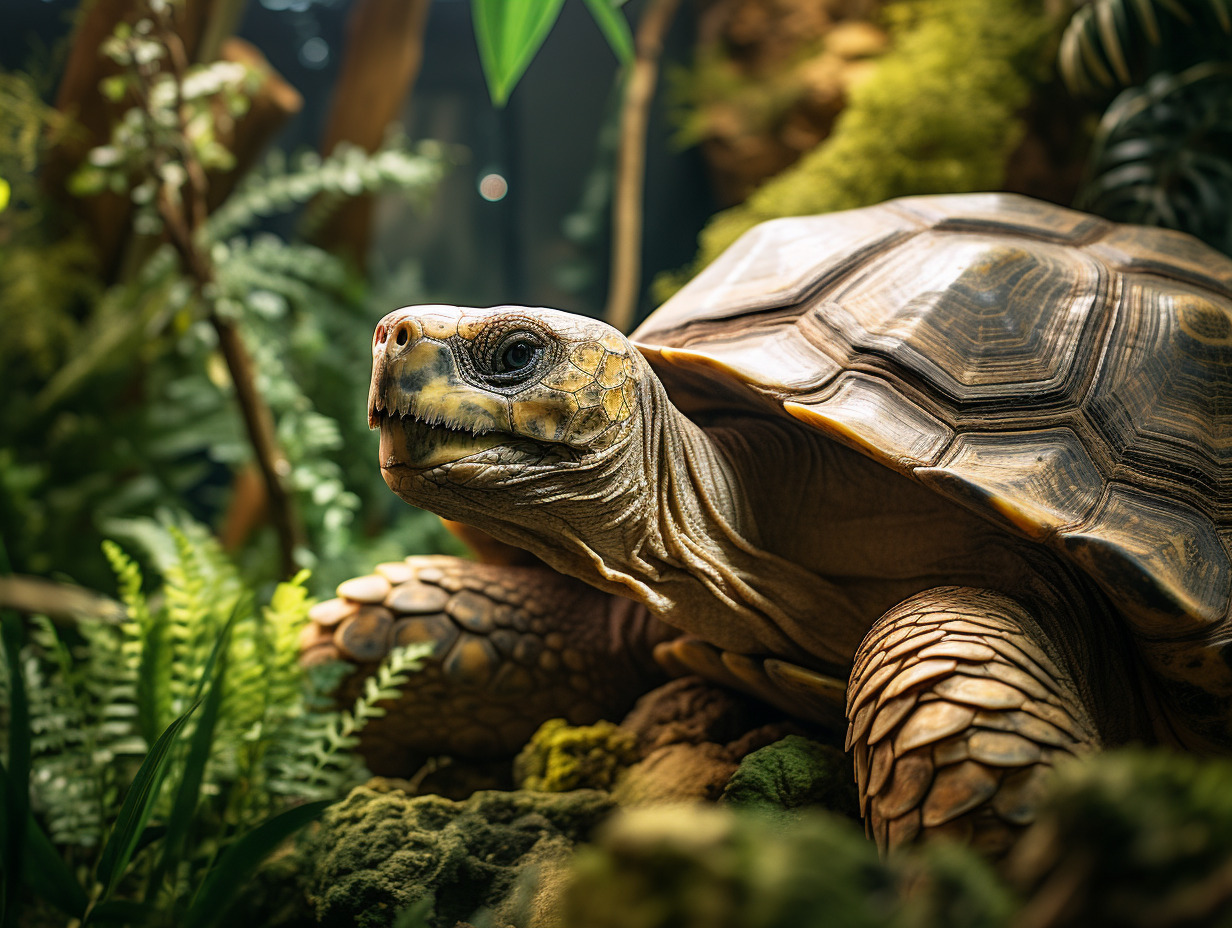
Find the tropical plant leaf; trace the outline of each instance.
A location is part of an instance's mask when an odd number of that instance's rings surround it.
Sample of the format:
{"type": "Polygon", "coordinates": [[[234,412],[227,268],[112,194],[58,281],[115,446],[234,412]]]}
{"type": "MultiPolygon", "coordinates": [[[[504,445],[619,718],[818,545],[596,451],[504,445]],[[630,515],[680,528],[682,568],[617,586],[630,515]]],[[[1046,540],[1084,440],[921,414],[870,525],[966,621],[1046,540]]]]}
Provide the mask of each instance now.
{"type": "Polygon", "coordinates": [[[290,809],[268,820],[245,834],[228,847],[203,881],[183,922],[184,928],[209,928],[222,918],[238,890],[256,868],[281,842],[318,817],[331,804],[331,800],[319,800],[290,809]]]}
{"type": "Polygon", "coordinates": [[[627,20],[618,8],[619,4],[609,0],[585,0],[587,7],[622,65],[628,65],[634,58],[633,37],[627,20]]]}
{"type": "Polygon", "coordinates": [[[1164,226],[1185,231],[1226,252],[1232,253],[1232,64],[1205,63],[1176,74],[1165,73],[1154,76],[1143,86],[1124,90],[1107,109],[1094,139],[1088,173],[1075,205],[1115,220],[1164,226]]]}
{"type": "Polygon", "coordinates": [[[1077,8],[1062,37],[1057,55],[1060,72],[1072,91],[1088,95],[1110,95],[1120,89],[1144,82],[1152,74],[1163,71],[1177,72],[1205,61],[1232,61],[1232,0],[1094,0],[1077,8]]]}
{"type": "Polygon", "coordinates": [[[492,101],[498,107],[504,105],[513,89],[557,20],[564,0],[472,0],[472,14],[476,41],[492,101]]]}

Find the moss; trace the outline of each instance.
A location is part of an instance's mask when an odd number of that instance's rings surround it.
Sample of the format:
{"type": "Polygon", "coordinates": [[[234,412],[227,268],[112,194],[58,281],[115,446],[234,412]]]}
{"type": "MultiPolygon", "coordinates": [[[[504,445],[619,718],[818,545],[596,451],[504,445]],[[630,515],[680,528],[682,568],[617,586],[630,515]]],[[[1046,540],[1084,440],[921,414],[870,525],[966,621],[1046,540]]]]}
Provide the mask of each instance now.
{"type": "Polygon", "coordinates": [[[1054,925],[1115,924],[1125,926],[1232,926],[1232,773],[1232,763],[1161,750],[1122,750],[1061,765],[1036,822],[1011,857],[1010,875],[1023,890],[1040,895],[1061,893],[1066,885],[1068,898],[1054,925]]]}
{"type": "Polygon", "coordinates": [[[768,814],[789,813],[805,808],[818,807],[854,818],[858,816],[857,796],[850,759],[837,749],[797,735],[789,736],[747,755],[725,787],[721,801],[734,807],[762,810],[768,814]]]}
{"type": "Polygon", "coordinates": [[[861,928],[866,926],[990,928],[1007,923],[1015,901],[985,863],[964,847],[949,846],[944,864],[934,863],[933,852],[880,862],[873,846],[850,820],[819,812],[805,813],[791,820],[722,807],[679,806],[623,813],[603,829],[596,845],[578,850],[571,880],[564,893],[564,924],[603,928],[861,928]]]}
{"type": "MultiPolygon", "coordinates": [[[[715,215],[703,231],[694,273],[704,267],[748,229],[770,218],[821,213],[870,205],[896,196],[995,189],[1001,185],[1006,161],[1025,129],[1017,115],[1025,103],[1044,59],[1052,22],[1039,6],[1022,0],[911,0],[890,6],[885,12],[892,31],[892,47],[866,79],[851,89],[849,101],[828,139],[797,163],[760,187],[746,202],[715,215]]],[[[655,297],[665,299],[680,276],[673,276],[656,285],[655,297]]]]}
{"type": "Polygon", "coordinates": [[[544,722],[514,761],[514,779],[523,789],[556,792],[582,788],[610,790],[619,770],[637,760],[636,740],[634,735],[607,721],[585,726],[571,726],[562,718],[544,722]]]}
{"type": "Polygon", "coordinates": [[[519,920],[518,911],[534,904],[515,892],[520,875],[532,866],[549,870],[568,857],[572,848],[613,806],[603,793],[584,789],[568,793],[481,792],[460,803],[433,796],[410,797],[399,791],[380,792],[361,786],[325,814],[315,841],[308,889],[321,927],[373,928],[391,926],[399,912],[416,905],[431,904],[433,913],[425,922],[432,928],[448,928],[486,907],[500,925],[519,920]]]}

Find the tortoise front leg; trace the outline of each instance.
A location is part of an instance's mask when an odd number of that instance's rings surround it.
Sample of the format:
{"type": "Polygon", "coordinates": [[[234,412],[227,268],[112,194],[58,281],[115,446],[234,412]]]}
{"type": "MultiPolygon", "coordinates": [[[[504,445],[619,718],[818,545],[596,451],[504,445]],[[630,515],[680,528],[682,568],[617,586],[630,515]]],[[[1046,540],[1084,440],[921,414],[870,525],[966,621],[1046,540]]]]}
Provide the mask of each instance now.
{"type": "Polygon", "coordinates": [[[994,858],[1007,850],[1019,831],[1033,820],[1043,781],[1057,758],[1093,750],[1101,744],[1089,710],[1081,700],[1069,670],[1050,657],[1036,621],[1020,602],[992,591],[945,586],[921,593],[890,610],[873,626],[858,650],[847,693],[848,749],[853,750],[860,801],[866,824],[882,852],[918,838],[945,833],[964,839],[994,858]]]}
{"type": "Polygon", "coordinates": [[[423,669],[412,674],[399,701],[366,727],[361,738],[361,750],[374,774],[410,776],[427,756],[442,755],[476,759],[514,755],[545,720],[561,717],[573,724],[590,724],[602,718],[618,721],[637,698],[667,678],[652,657],[654,645],[675,634],[637,603],[599,591],[545,567],[486,564],[453,557],[425,556],[379,565],[374,574],[341,583],[338,598],[316,605],[302,640],[302,660],[307,663],[338,658],[358,665],[338,691],[342,701],[351,700],[391,647],[426,641],[433,649],[423,669]]]}

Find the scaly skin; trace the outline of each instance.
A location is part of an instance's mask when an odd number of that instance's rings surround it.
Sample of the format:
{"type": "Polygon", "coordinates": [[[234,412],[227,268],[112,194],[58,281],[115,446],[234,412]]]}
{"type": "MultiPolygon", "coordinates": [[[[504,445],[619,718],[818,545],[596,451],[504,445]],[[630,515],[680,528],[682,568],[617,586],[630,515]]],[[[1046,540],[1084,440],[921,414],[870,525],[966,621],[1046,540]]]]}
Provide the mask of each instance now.
{"type": "Polygon", "coordinates": [[[392,647],[424,642],[434,646],[420,671],[410,675],[399,700],[364,729],[361,750],[373,773],[406,776],[428,757],[442,754],[474,760],[513,755],[547,719],[563,718],[576,725],[623,717],[636,698],[666,678],[651,656],[655,646],[674,634],[632,601],[608,595],[544,567],[483,564],[455,557],[422,556],[378,565],[374,574],[343,582],[337,598],[316,604],[302,640],[304,664],[340,659],[356,664],[356,670],[339,689],[344,704],[362,692],[362,684],[392,647]]]}
{"type": "MultiPolygon", "coordinates": [[[[376,333],[369,423],[381,429],[380,465],[389,487],[410,503],[482,529],[603,590],[632,598],[700,642],[669,647],[671,660],[825,720],[827,712],[792,697],[792,688],[812,689],[820,702],[832,701],[858,657],[865,664],[902,639],[879,639],[877,630],[907,619],[912,599],[928,592],[927,609],[955,615],[954,635],[971,634],[959,617],[980,628],[981,602],[998,616],[987,636],[1017,635],[1024,647],[1044,655],[1055,678],[1055,698],[1071,718],[1083,720],[1081,745],[1143,735],[1145,711],[1132,693],[1134,658],[1089,584],[1053,556],[970,515],[958,506],[784,418],[746,416],[697,424],[676,410],[646,360],[629,342],[605,324],[553,311],[507,307],[485,310],[432,306],[401,309],[383,319],[376,333]],[[1090,632],[1107,651],[1099,662],[1084,649],[1090,632]],[[1108,655],[1132,672],[1110,672],[1108,655]]],[[[872,819],[884,847],[957,818],[935,808],[949,797],[960,806],[989,782],[980,753],[988,737],[981,735],[966,756],[958,749],[912,766],[913,790],[940,783],[920,830],[872,819]]],[[[922,704],[969,690],[941,679],[966,673],[981,660],[928,665],[937,672],[917,681],[911,660],[888,668],[875,680],[874,693],[915,694],[922,704]]],[[[870,744],[850,705],[853,740],[867,763],[870,744]]],[[[1024,768],[1048,768],[1055,751],[1041,750],[1024,768]]],[[[1011,815],[1010,830],[1031,820],[1030,802],[1011,815]]],[[[1005,658],[996,649],[972,650],[990,667],[1005,658]]],[[[884,757],[877,785],[894,782],[884,757]]],[[[945,737],[974,738],[978,725],[945,737]]],[[[866,801],[873,795],[867,779],[860,784],[866,801]]]]}

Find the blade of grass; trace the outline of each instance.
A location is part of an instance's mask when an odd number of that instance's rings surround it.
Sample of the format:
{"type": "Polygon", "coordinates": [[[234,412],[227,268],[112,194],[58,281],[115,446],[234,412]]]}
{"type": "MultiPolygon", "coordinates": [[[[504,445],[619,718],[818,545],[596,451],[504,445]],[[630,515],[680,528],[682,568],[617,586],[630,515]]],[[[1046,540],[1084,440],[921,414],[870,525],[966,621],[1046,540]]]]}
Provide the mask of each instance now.
{"type": "MultiPolygon", "coordinates": [[[[197,721],[170,816],[159,862],[151,875],[148,885],[147,900],[154,897],[168,872],[174,873],[186,838],[200,800],[201,787],[212,749],[217,720],[222,702],[227,661],[225,645],[220,652],[217,668],[204,699],[202,711],[197,721]]],[[[221,639],[228,639],[231,625],[229,622],[221,639]]]]}
{"type": "Polygon", "coordinates": [[[199,698],[161,734],[142,763],[126,795],[115,825],[103,849],[97,869],[97,879],[104,887],[100,901],[105,901],[111,895],[130,861],[158,797],[172,757],[171,749],[181,729],[202,702],[199,698]]]}
{"type": "Polygon", "coordinates": [[[285,839],[318,817],[331,804],[331,800],[320,800],[290,809],[264,822],[238,839],[223,853],[200,886],[190,908],[183,921],[183,928],[211,928],[225,915],[228,906],[244,882],[264,859],[285,839]]]}
{"type": "MultiPolygon", "coordinates": [[[[82,918],[88,905],[88,896],[76,879],[71,869],[60,856],[50,840],[28,810],[20,859],[26,864],[23,870],[25,883],[37,896],[74,918],[82,918]]],[[[0,763],[0,791],[7,793],[10,787],[9,775],[0,763]]],[[[15,895],[15,874],[6,870],[5,876],[9,883],[6,889],[9,895],[15,895]]]]}

